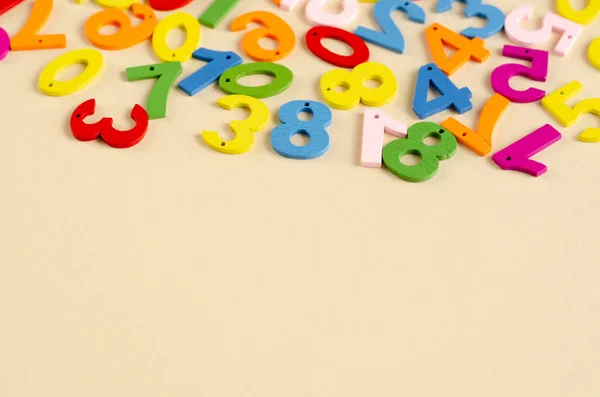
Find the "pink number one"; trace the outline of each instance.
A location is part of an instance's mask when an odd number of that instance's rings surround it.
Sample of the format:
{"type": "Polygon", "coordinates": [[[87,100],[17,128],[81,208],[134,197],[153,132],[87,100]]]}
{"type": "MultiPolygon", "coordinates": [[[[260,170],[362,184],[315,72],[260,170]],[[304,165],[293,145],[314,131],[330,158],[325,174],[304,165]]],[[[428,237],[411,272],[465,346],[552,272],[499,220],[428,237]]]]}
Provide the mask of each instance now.
{"type": "Polygon", "coordinates": [[[502,170],[513,170],[525,173],[537,177],[543,174],[547,171],[547,166],[543,164],[530,159],[533,156],[561,139],[561,134],[554,128],[550,125],[546,124],[533,132],[493,155],[492,159],[502,170]]]}
{"type": "Polygon", "coordinates": [[[361,166],[366,167],[377,168],[381,167],[382,161],[382,153],[384,133],[385,132],[404,139],[407,135],[407,125],[391,118],[381,110],[370,109],[364,112],[361,158],[361,166]]]}

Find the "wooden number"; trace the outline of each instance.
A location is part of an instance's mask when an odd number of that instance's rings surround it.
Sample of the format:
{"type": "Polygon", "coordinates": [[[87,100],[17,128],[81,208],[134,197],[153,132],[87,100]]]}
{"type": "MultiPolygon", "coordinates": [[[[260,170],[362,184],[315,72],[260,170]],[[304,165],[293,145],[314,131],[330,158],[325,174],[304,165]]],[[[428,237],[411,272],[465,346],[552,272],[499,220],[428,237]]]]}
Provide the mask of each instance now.
{"type": "Polygon", "coordinates": [[[535,31],[531,31],[524,29],[520,26],[520,21],[530,19],[534,11],[534,5],[525,5],[515,9],[506,15],[505,26],[505,31],[508,37],[514,42],[523,46],[530,46],[545,43],[550,37],[554,31],[561,33],[560,39],[554,49],[554,53],[560,56],[566,56],[582,32],[582,26],[578,24],[553,13],[548,13],[543,19],[543,24],[541,28],[535,31]]]}
{"type": "Polygon", "coordinates": [[[390,102],[395,96],[397,92],[398,86],[397,80],[391,70],[386,66],[382,64],[374,62],[366,62],[355,67],[351,72],[343,69],[335,69],[330,71],[323,75],[320,81],[320,89],[326,103],[330,106],[336,109],[345,110],[350,109],[356,106],[361,102],[368,106],[382,106],[390,102]],[[368,88],[363,85],[367,80],[373,80],[382,84],[376,88],[368,88]],[[346,88],[346,91],[340,92],[336,91],[336,87],[341,87],[346,88]]]}
{"type": "Polygon", "coordinates": [[[502,170],[513,170],[525,173],[537,177],[543,174],[547,171],[547,166],[543,164],[530,159],[533,156],[558,141],[562,138],[561,134],[548,123],[528,135],[493,155],[492,159],[502,170]]]}
{"type": "Polygon", "coordinates": [[[571,5],[572,0],[557,0],[557,9],[559,14],[564,17],[579,24],[584,25],[588,24],[593,21],[597,17],[600,10],[600,0],[587,0],[587,5],[585,8],[578,10],[573,9],[571,5]]]}
{"type": "Polygon", "coordinates": [[[219,51],[212,50],[205,48],[200,48],[193,53],[193,57],[207,63],[191,75],[182,80],[179,84],[179,88],[192,97],[204,89],[209,85],[218,80],[223,73],[234,66],[242,64],[242,58],[233,52],[219,51]]]}
{"type": "Polygon", "coordinates": [[[191,15],[185,12],[177,12],[167,16],[159,22],[152,36],[152,44],[158,58],[166,62],[173,62],[178,61],[183,63],[190,59],[193,53],[196,49],[200,40],[201,34],[199,22],[191,15]],[[187,36],[185,41],[178,49],[174,50],[169,47],[167,43],[167,37],[170,31],[177,28],[181,28],[186,31],[187,36]]]}
{"type": "Polygon", "coordinates": [[[487,155],[492,150],[492,143],[491,139],[494,128],[500,116],[505,112],[509,105],[510,101],[496,92],[485,104],[481,112],[476,132],[470,129],[456,119],[451,117],[442,122],[441,126],[452,133],[457,139],[461,143],[466,146],[471,150],[481,156],[487,155]]]}
{"type": "Polygon", "coordinates": [[[389,117],[386,113],[381,110],[369,109],[364,114],[362,135],[361,156],[360,164],[364,167],[377,168],[381,167],[382,161],[382,152],[384,140],[384,132],[385,132],[404,139],[407,135],[407,125],[389,117]]]}
{"type": "MultiPolygon", "coordinates": [[[[130,8],[132,4],[137,2],[140,0],[95,0],[97,4],[98,4],[106,8],[116,8],[126,10],[130,8]]],[[[75,0],[77,3],[81,4],[85,1],[83,0],[75,0]]]]}
{"type": "Polygon", "coordinates": [[[81,141],[90,141],[95,140],[100,137],[108,145],[115,148],[129,148],[139,143],[144,137],[147,131],[148,125],[148,116],[144,108],[136,104],[132,110],[130,116],[137,123],[134,127],[127,131],[116,130],[113,126],[113,118],[102,118],[99,122],[92,124],[86,124],[84,121],[85,118],[95,113],[95,107],[96,103],[95,99],[90,99],[77,107],[72,114],[70,121],[71,130],[74,137],[81,141]]]}
{"type": "Polygon", "coordinates": [[[98,50],[92,49],[80,49],[70,51],[56,58],[47,65],[40,74],[38,83],[41,91],[45,94],[51,96],[63,96],[71,94],[80,90],[88,85],[97,78],[103,67],[103,56],[98,50]],[[82,73],[68,81],[60,81],[56,80],[56,75],[62,70],[74,64],[84,64],[85,68],[82,73]]]}
{"type": "Polygon", "coordinates": [[[11,46],[12,51],[62,48],[66,48],[66,36],[62,34],[40,35],[38,34],[49,18],[53,7],[53,0],[37,0],[34,4],[29,18],[23,27],[16,35],[12,37],[11,46]]]}
{"type": "Polygon", "coordinates": [[[535,102],[544,97],[545,91],[531,87],[523,91],[514,90],[509,83],[510,79],[516,76],[523,76],[535,81],[546,81],[548,70],[548,52],[520,47],[506,45],[503,47],[502,56],[531,61],[531,68],[520,64],[506,64],[498,67],[491,73],[491,83],[493,90],[507,98],[512,102],[521,103],[526,103],[535,102]]]}
{"type": "Polygon", "coordinates": [[[202,24],[211,28],[216,28],[220,23],[233,9],[237,4],[239,0],[213,0],[213,2],[204,13],[200,16],[199,21],[202,24]]]}
{"type": "Polygon", "coordinates": [[[156,78],[157,80],[148,97],[146,108],[149,119],[160,119],[166,117],[166,112],[168,95],[177,78],[182,72],[182,67],[180,62],[169,62],[165,63],[128,68],[126,70],[128,81],[135,81],[156,78]]]}
{"type": "Polygon", "coordinates": [[[123,10],[112,8],[101,11],[91,16],[86,22],[84,26],[84,30],[88,40],[95,46],[107,50],[118,50],[128,48],[149,39],[152,35],[156,27],[157,23],[156,17],[152,9],[146,5],[141,3],[134,3],[131,7],[132,13],[143,21],[139,25],[133,26],[129,17],[123,10]],[[100,34],[100,29],[107,25],[114,25],[120,28],[116,33],[108,35],[100,34]]]}
{"type": "Polygon", "coordinates": [[[594,39],[588,48],[588,59],[592,65],[596,68],[600,70],[600,37],[594,39]]]}
{"type": "Polygon", "coordinates": [[[477,17],[482,18],[487,20],[487,25],[479,28],[470,27],[460,32],[460,34],[469,38],[478,37],[483,39],[490,37],[500,32],[504,25],[504,14],[501,10],[494,6],[486,4],[482,4],[482,0],[439,0],[437,6],[437,12],[445,12],[451,10],[452,6],[455,1],[459,1],[466,3],[465,12],[465,16],[468,18],[477,17]]]}
{"type": "Polygon", "coordinates": [[[282,65],[268,62],[257,62],[253,63],[243,64],[232,67],[223,73],[219,79],[219,86],[226,94],[238,94],[250,96],[256,98],[265,98],[277,95],[283,93],[291,86],[293,79],[293,74],[290,69],[282,65]],[[263,86],[244,86],[238,83],[238,80],[246,76],[260,74],[267,75],[273,77],[273,81],[263,86]]]}
{"type": "Polygon", "coordinates": [[[380,0],[374,7],[374,16],[382,31],[378,31],[359,26],[354,33],[367,42],[371,43],[392,51],[402,54],[405,48],[405,41],[401,32],[392,18],[392,13],[398,10],[406,13],[410,21],[423,24],[426,18],[425,13],[421,7],[411,2],[404,0],[380,0]]]}
{"type": "Polygon", "coordinates": [[[248,152],[252,149],[254,142],[254,133],[258,132],[264,129],[268,123],[270,118],[270,112],[268,107],[261,101],[252,97],[241,95],[230,95],[220,99],[217,103],[220,107],[229,110],[242,107],[250,110],[250,116],[244,120],[235,120],[230,123],[230,130],[235,133],[235,138],[229,141],[225,141],[220,138],[218,132],[210,131],[202,131],[202,137],[209,147],[219,152],[227,154],[240,154],[248,152]]]}
{"type": "Polygon", "coordinates": [[[306,34],[305,39],[308,49],[315,55],[324,61],[339,67],[348,68],[354,68],[360,64],[368,61],[370,54],[368,47],[364,41],[356,35],[343,29],[327,26],[319,26],[311,28],[306,34]],[[343,42],[352,48],[353,52],[351,55],[347,56],[337,54],[326,48],[322,43],[322,39],[334,39],[343,42]]]}
{"type": "Polygon", "coordinates": [[[478,38],[468,39],[467,37],[452,31],[437,23],[434,23],[426,29],[426,36],[430,52],[436,65],[445,73],[449,76],[451,75],[470,59],[480,63],[487,59],[491,53],[484,47],[483,39],[478,38]],[[457,51],[450,57],[446,56],[445,45],[457,51]]]}
{"type": "Polygon", "coordinates": [[[256,29],[246,33],[242,39],[242,48],[246,55],[256,61],[274,62],[283,58],[290,54],[294,48],[296,39],[295,34],[289,25],[283,19],[272,13],[264,11],[255,11],[240,16],[231,23],[230,30],[235,31],[245,30],[248,24],[253,22],[263,25],[263,28],[256,29]],[[259,40],[263,38],[270,38],[278,42],[279,45],[277,49],[269,50],[262,48],[259,44],[259,40]]]}
{"type": "Polygon", "coordinates": [[[150,6],[155,9],[161,11],[169,11],[177,9],[185,6],[189,4],[193,0],[149,0],[150,6]]]}
{"type": "Polygon", "coordinates": [[[10,39],[6,31],[0,27],[0,61],[4,59],[7,56],[10,49],[10,39]]]}
{"type": "MultiPolygon", "coordinates": [[[[566,101],[573,97],[582,91],[583,87],[579,81],[574,80],[542,99],[542,104],[546,110],[556,118],[562,125],[566,127],[575,123],[582,114],[590,113],[600,117],[600,98],[590,98],[579,102],[573,107],[567,106],[566,101]]],[[[580,134],[578,140],[585,142],[600,142],[600,128],[589,127],[580,134]]]]}

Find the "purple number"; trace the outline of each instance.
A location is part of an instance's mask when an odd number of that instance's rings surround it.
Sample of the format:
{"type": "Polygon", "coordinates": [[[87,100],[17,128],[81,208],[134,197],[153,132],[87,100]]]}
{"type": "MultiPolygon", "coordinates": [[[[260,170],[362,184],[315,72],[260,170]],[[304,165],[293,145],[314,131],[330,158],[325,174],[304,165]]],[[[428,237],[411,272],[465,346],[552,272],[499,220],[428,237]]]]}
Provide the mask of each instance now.
{"type": "Polygon", "coordinates": [[[505,45],[502,52],[502,56],[531,61],[531,68],[520,64],[507,64],[499,66],[492,72],[491,79],[491,84],[494,91],[504,96],[512,102],[519,103],[527,103],[539,101],[545,96],[545,91],[531,87],[523,91],[518,91],[511,88],[508,81],[515,76],[523,76],[535,81],[546,81],[548,70],[548,52],[546,51],[508,45],[505,45]]]}
{"type": "Polygon", "coordinates": [[[0,27],[0,60],[3,60],[7,55],[9,51],[10,47],[10,39],[7,33],[4,29],[0,27]]]}
{"type": "Polygon", "coordinates": [[[562,138],[561,134],[554,128],[550,125],[546,124],[533,132],[493,155],[492,159],[502,170],[513,170],[526,173],[533,176],[537,177],[543,174],[547,171],[547,166],[543,164],[530,159],[530,158],[562,138]]]}

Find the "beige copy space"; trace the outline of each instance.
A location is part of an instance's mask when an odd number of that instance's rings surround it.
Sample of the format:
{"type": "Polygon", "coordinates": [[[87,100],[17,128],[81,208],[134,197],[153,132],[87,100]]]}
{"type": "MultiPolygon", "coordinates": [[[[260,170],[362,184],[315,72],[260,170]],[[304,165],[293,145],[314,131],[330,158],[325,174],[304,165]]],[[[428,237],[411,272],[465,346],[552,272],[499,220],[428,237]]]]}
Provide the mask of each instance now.
{"type": "MultiPolygon", "coordinates": [[[[405,183],[384,169],[368,169],[358,166],[363,107],[334,113],[330,151],[317,161],[288,161],[274,153],[268,140],[279,106],[292,99],[321,100],[317,81],[331,67],[307,52],[302,37],[310,27],[302,12],[279,12],[269,0],[244,0],[218,29],[202,28],[202,46],[238,50],[242,33],[227,32],[227,23],[244,12],[261,9],[279,13],[297,32],[297,49],[281,62],[296,72],[294,86],[284,94],[265,100],[274,115],[267,129],[257,134],[253,152],[233,157],[212,151],[199,139],[202,129],[225,131],[230,120],[246,116],[244,110],[224,111],[214,104],[224,94],[215,86],[192,98],[175,89],[170,93],[167,119],[152,122],[147,138],[135,148],[117,151],[99,142],[79,143],[71,135],[67,123],[72,110],[87,98],[97,98],[100,114],[114,116],[116,127],[129,128],[128,113],[135,102],[144,103],[153,81],[126,83],[124,68],[157,62],[148,43],[120,52],[103,51],[107,65],[99,81],[74,95],[60,98],[46,97],[37,90],[37,77],[46,64],[65,50],[12,53],[0,65],[1,90],[0,201],[0,396],[13,397],[242,397],[342,397],[391,396],[438,397],[597,397],[600,393],[600,257],[599,250],[600,144],[579,143],[577,134],[599,120],[591,115],[582,116],[574,127],[560,128],[564,138],[535,157],[550,168],[541,179],[502,170],[461,146],[455,157],[442,163],[437,177],[423,184],[405,183]]],[[[371,45],[372,59],[391,66],[400,84],[398,97],[383,110],[406,123],[416,122],[411,106],[417,68],[430,60],[424,41],[424,27],[394,14],[407,41],[406,55],[399,55],[371,45]]],[[[517,89],[532,85],[551,91],[576,78],[586,86],[579,98],[596,97],[599,73],[586,60],[587,47],[600,26],[600,19],[589,25],[568,58],[552,56],[546,84],[515,78],[517,89]]],[[[493,56],[483,64],[469,63],[452,77],[456,84],[472,89],[474,110],[459,119],[472,127],[491,92],[488,79],[493,68],[508,61],[498,54],[507,37],[502,34],[485,41],[493,56]]],[[[545,123],[560,127],[539,104],[511,105],[492,138],[497,151],[545,123]]],[[[60,0],[43,32],[68,34],[68,49],[91,47],[82,34],[84,20],[100,8],[91,2],[82,5],[60,0]]],[[[422,1],[428,24],[437,21],[458,30],[481,21],[463,18],[464,5],[456,3],[452,12],[435,14],[435,1],[422,1]]],[[[1,17],[0,23],[12,36],[26,20],[32,0],[1,17]]],[[[362,4],[355,25],[375,27],[370,4],[362,4]]],[[[536,16],[555,9],[553,2],[536,0],[536,16]]],[[[195,1],[184,9],[198,16],[209,1],[195,1]]],[[[521,3],[515,0],[495,1],[506,13],[521,3]]],[[[184,63],[184,77],[202,65],[197,60],[184,63]]],[[[440,122],[453,113],[443,112],[430,120],[440,122]]],[[[533,29],[541,20],[537,17],[527,25],[533,29]]],[[[542,47],[552,49],[558,36],[542,47]]]]}

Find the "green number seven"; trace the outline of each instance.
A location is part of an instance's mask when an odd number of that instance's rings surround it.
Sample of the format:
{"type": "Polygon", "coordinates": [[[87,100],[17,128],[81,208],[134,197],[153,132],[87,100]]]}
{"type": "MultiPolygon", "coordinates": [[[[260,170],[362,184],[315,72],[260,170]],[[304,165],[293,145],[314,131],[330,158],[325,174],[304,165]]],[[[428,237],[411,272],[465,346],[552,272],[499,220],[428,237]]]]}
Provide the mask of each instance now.
{"type": "Polygon", "coordinates": [[[171,88],[174,84],[176,79],[182,74],[182,67],[180,62],[167,62],[152,65],[148,65],[128,68],[126,70],[128,81],[136,81],[154,78],[158,78],[148,97],[146,109],[149,119],[158,119],[166,117],[166,111],[168,95],[171,88]]]}

